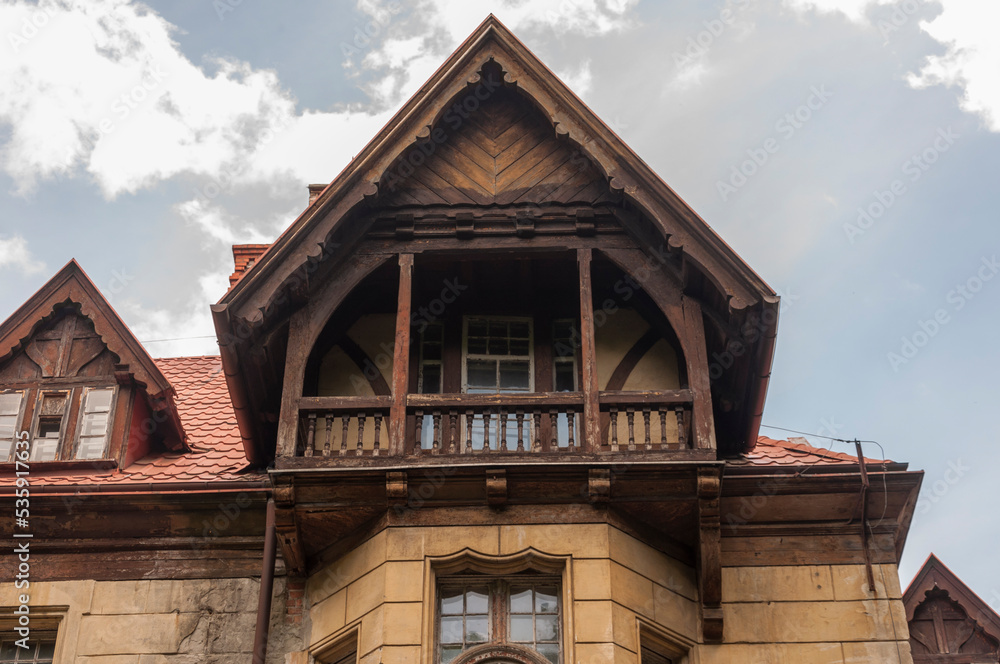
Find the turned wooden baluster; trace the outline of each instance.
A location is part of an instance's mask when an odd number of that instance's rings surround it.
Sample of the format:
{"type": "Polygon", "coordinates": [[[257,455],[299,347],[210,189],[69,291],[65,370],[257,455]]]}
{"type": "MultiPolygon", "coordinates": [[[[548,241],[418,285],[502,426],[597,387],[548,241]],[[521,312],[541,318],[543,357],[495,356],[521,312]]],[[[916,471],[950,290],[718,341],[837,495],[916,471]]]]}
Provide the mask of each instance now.
{"type": "Polygon", "coordinates": [[[524,439],[523,435],[524,415],[523,410],[519,409],[516,412],[517,434],[517,452],[524,452],[524,439]]]}
{"type": "Polygon", "coordinates": [[[466,454],[473,454],[472,441],[472,436],[474,420],[474,410],[466,410],[466,441],[465,450],[466,454]]]}
{"type": "Polygon", "coordinates": [[[532,414],[534,423],[534,430],[532,447],[531,451],[536,452],[541,452],[541,410],[534,410],[532,414]]]}
{"type": "Polygon", "coordinates": [[[660,449],[664,450],[668,449],[667,445],[666,428],[666,408],[659,406],[658,410],[661,432],[660,449]]]}
{"type": "Polygon", "coordinates": [[[316,413],[310,413],[307,417],[308,421],[306,441],[305,445],[304,456],[309,457],[313,456],[313,452],[315,440],[316,417],[316,413]]]}
{"type": "Polygon", "coordinates": [[[483,448],[483,452],[488,452],[490,449],[490,413],[488,410],[483,412],[484,429],[483,448]]]}
{"type": "Polygon", "coordinates": [[[685,420],[685,411],[683,407],[677,406],[675,409],[679,447],[683,448],[687,446],[687,430],[685,420]]]}
{"type": "Polygon", "coordinates": [[[439,454],[441,446],[439,442],[439,438],[443,439],[443,433],[441,430],[441,411],[434,411],[432,420],[433,424],[432,454],[439,454]]]}
{"type": "Polygon", "coordinates": [[[415,410],[415,438],[414,453],[419,455],[422,451],[422,438],[424,414],[422,410],[415,410]]]}
{"type": "Polygon", "coordinates": [[[548,450],[550,452],[558,452],[559,443],[558,438],[558,411],[550,408],[549,413],[550,427],[551,433],[548,450]]]}
{"type": "Polygon", "coordinates": [[[651,417],[650,407],[643,407],[644,435],[644,449],[648,451],[652,449],[650,422],[650,415],[651,417]]]}
{"type": "Polygon", "coordinates": [[[331,412],[327,412],[324,417],[325,423],[325,432],[326,436],[323,449],[323,457],[329,457],[331,452],[332,436],[332,428],[334,416],[331,412]]]}
{"type": "Polygon", "coordinates": [[[453,455],[456,451],[457,421],[458,417],[457,411],[453,410],[449,412],[450,428],[450,434],[448,452],[453,455]]]}
{"type": "Polygon", "coordinates": [[[348,414],[346,412],[341,415],[342,425],[342,435],[340,451],[340,455],[346,455],[347,451],[347,446],[349,423],[350,422],[348,414]]]}
{"type": "Polygon", "coordinates": [[[610,407],[611,446],[613,451],[618,451],[619,447],[618,440],[618,411],[617,407],[610,407]]]}
{"type": "Polygon", "coordinates": [[[358,423],[358,435],[356,453],[359,456],[363,454],[363,439],[367,416],[365,412],[360,412],[357,417],[358,423]]]}
{"type": "Polygon", "coordinates": [[[628,451],[635,451],[634,426],[634,415],[635,413],[634,408],[627,408],[626,413],[628,432],[628,451]]]}
{"type": "Polygon", "coordinates": [[[576,447],[574,429],[575,431],[575,421],[576,413],[569,410],[566,413],[568,428],[568,450],[575,451],[576,447]]]}
{"type": "Polygon", "coordinates": [[[381,422],[383,417],[382,413],[378,411],[374,413],[374,429],[373,452],[373,456],[378,456],[380,451],[380,440],[381,422]]]}
{"type": "Polygon", "coordinates": [[[507,452],[507,411],[501,408],[498,416],[500,419],[500,443],[498,446],[501,452],[507,452]]]}

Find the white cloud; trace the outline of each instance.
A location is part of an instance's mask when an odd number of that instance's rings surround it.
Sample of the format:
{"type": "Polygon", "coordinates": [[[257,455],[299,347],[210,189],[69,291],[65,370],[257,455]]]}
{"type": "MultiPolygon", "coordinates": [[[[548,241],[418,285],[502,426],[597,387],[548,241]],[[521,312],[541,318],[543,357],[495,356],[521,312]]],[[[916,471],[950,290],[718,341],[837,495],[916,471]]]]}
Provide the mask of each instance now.
{"type": "Polygon", "coordinates": [[[919,88],[937,84],[961,85],[964,89],[961,105],[964,110],[981,115],[991,131],[1000,132],[1000,47],[995,34],[995,27],[1000,20],[1000,3],[975,0],[944,0],[942,13],[930,22],[921,22],[921,28],[949,48],[943,56],[931,56],[926,66],[916,75],[911,75],[908,82],[919,88]]]}
{"type": "Polygon", "coordinates": [[[35,259],[29,250],[25,239],[18,234],[11,237],[0,237],[0,270],[11,268],[18,270],[26,274],[34,274],[47,269],[44,263],[35,259]]]}
{"type": "Polygon", "coordinates": [[[287,172],[301,180],[330,179],[386,120],[385,115],[356,108],[318,114],[297,115],[294,98],[282,88],[273,71],[254,70],[242,62],[217,61],[217,72],[210,77],[184,57],[171,37],[173,26],[140,5],[123,0],[43,0],[38,8],[21,1],[0,7],[0,34],[8,36],[10,52],[0,59],[0,124],[10,124],[11,135],[0,156],[0,166],[15,180],[19,193],[30,193],[42,179],[89,173],[107,198],[142,189],[182,173],[215,177],[224,170],[244,183],[266,180],[287,172]],[[324,152],[324,166],[318,170],[314,154],[324,152]]]}
{"type": "MultiPolygon", "coordinates": [[[[916,89],[939,84],[960,86],[962,90],[961,106],[964,110],[981,115],[991,131],[1000,132],[1000,44],[995,37],[994,27],[1000,19],[1000,3],[977,0],[939,0],[943,12],[931,21],[921,21],[920,27],[936,40],[947,47],[946,54],[939,56],[929,56],[927,63],[918,74],[909,75],[907,81],[916,89]]],[[[857,24],[870,26],[865,10],[871,5],[897,5],[895,15],[907,18],[914,13],[918,0],[784,0],[785,5],[799,12],[815,10],[821,13],[842,13],[857,24]]],[[[877,26],[884,36],[898,29],[902,22],[894,20],[891,24],[883,19],[877,26]]]]}

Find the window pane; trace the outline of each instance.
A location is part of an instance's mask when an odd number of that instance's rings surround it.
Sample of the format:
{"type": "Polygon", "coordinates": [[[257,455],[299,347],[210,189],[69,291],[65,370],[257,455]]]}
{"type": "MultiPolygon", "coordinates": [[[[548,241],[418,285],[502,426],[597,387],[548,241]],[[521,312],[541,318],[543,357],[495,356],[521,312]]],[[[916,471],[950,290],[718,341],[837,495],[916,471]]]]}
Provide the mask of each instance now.
{"type": "Polygon", "coordinates": [[[40,642],[39,645],[39,659],[51,659],[54,655],[54,642],[40,642]]]}
{"type": "Polygon", "coordinates": [[[16,416],[0,416],[0,440],[9,440],[13,438],[15,432],[16,416]]]}
{"type": "Polygon", "coordinates": [[[507,337],[507,323],[502,321],[491,321],[488,323],[489,327],[489,337],[507,337]]]}
{"type": "Polygon", "coordinates": [[[19,648],[11,641],[5,639],[0,646],[0,659],[4,662],[13,662],[18,653],[19,648]]]}
{"type": "Polygon", "coordinates": [[[532,592],[529,588],[512,594],[510,604],[510,611],[513,613],[532,613],[532,592]]]}
{"type": "Polygon", "coordinates": [[[441,597],[441,613],[444,615],[460,615],[463,611],[463,593],[459,590],[442,590],[441,597]]]}
{"type": "Polygon", "coordinates": [[[512,321],[510,324],[510,334],[511,338],[523,339],[525,340],[529,338],[530,334],[530,327],[527,321],[512,321]]]}
{"type": "Polygon", "coordinates": [[[440,360],[442,356],[442,347],[440,343],[427,343],[425,342],[422,349],[422,356],[424,360],[440,360]]]}
{"type": "Polygon", "coordinates": [[[509,354],[509,349],[507,340],[504,338],[490,338],[488,345],[488,353],[491,355],[505,356],[509,354]]]}
{"type": "Polygon", "coordinates": [[[443,616],[441,619],[441,643],[463,643],[463,620],[462,616],[443,616]]]}
{"type": "Polygon", "coordinates": [[[479,617],[467,617],[466,622],[465,639],[467,643],[479,643],[487,641],[489,637],[489,619],[485,616],[479,617]]]}
{"type": "Polygon", "coordinates": [[[535,611],[538,613],[558,613],[558,599],[554,589],[548,588],[535,590],[535,611]]]}
{"type": "Polygon", "coordinates": [[[423,329],[422,337],[425,342],[441,342],[443,337],[443,326],[440,324],[429,324],[423,329]]]}
{"type": "Polygon", "coordinates": [[[500,388],[506,390],[522,390],[526,391],[530,389],[530,363],[525,361],[503,361],[499,363],[500,377],[500,388]]]}
{"type": "Polygon", "coordinates": [[[557,617],[552,615],[535,615],[535,637],[537,641],[556,641],[558,638],[558,630],[557,617]]]}
{"type": "Polygon", "coordinates": [[[85,460],[100,459],[104,457],[106,437],[93,437],[91,438],[81,438],[76,455],[76,459],[85,460]]]}
{"type": "Polygon", "coordinates": [[[575,391],[576,386],[575,375],[575,363],[569,362],[556,362],[555,365],[554,387],[555,391],[575,391]]]}
{"type": "Polygon", "coordinates": [[[29,457],[31,461],[46,461],[56,459],[59,443],[59,438],[46,438],[36,437],[32,442],[31,453],[29,457]]]}
{"type": "Polygon", "coordinates": [[[13,440],[9,438],[5,440],[0,438],[0,463],[5,462],[10,458],[11,449],[13,446],[13,440]]]}
{"type": "Polygon", "coordinates": [[[19,412],[21,396],[21,393],[17,392],[13,393],[0,394],[0,416],[5,415],[9,415],[16,416],[19,412]]]}
{"type": "Polygon", "coordinates": [[[473,354],[487,354],[487,342],[485,338],[473,337],[468,337],[468,353],[473,354]]]}
{"type": "Polygon", "coordinates": [[[428,364],[423,366],[422,383],[422,393],[427,394],[436,394],[440,393],[441,387],[441,366],[438,364],[428,364]]]}
{"type": "Polygon", "coordinates": [[[466,594],[466,612],[469,614],[488,614],[488,592],[485,588],[469,589],[466,594]]]}
{"type": "Polygon", "coordinates": [[[455,659],[462,651],[462,646],[441,646],[441,660],[442,664],[447,664],[455,659]]]}
{"type": "Polygon", "coordinates": [[[55,395],[45,395],[42,400],[39,413],[42,416],[53,416],[57,415],[61,416],[63,412],[66,400],[65,394],[57,394],[55,395]]]}
{"type": "Polygon", "coordinates": [[[106,434],[109,414],[105,412],[101,413],[89,413],[84,416],[81,426],[81,436],[103,436],[106,434]]]}
{"type": "Polygon", "coordinates": [[[527,356],[530,354],[529,343],[528,339],[512,339],[510,342],[510,355],[519,356],[527,356]]]}
{"type": "Polygon", "coordinates": [[[476,318],[470,318],[468,321],[468,335],[471,336],[484,337],[488,335],[488,325],[486,319],[476,318]]]}
{"type": "Polygon", "coordinates": [[[554,664],[557,664],[559,660],[559,648],[557,644],[539,644],[536,648],[537,651],[547,659],[554,664]]]}
{"type": "Polygon", "coordinates": [[[510,637],[512,641],[519,642],[532,642],[534,638],[533,616],[529,615],[510,615],[510,637]]]}
{"type": "Polygon", "coordinates": [[[92,389],[87,392],[85,408],[85,412],[89,413],[100,412],[105,412],[110,410],[114,389],[92,389]]]}
{"type": "Polygon", "coordinates": [[[497,386],[496,370],[496,366],[495,362],[487,360],[469,360],[467,370],[467,378],[469,390],[489,388],[491,390],[495,390],[497,386]]]}

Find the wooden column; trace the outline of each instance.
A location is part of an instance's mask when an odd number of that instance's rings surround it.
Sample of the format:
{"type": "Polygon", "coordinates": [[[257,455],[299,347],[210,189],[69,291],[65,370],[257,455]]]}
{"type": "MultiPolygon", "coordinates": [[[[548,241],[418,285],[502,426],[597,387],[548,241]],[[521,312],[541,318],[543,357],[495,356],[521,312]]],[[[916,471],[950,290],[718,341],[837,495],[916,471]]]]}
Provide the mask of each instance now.
{"type": "Polygon", "coordinates": [[[683,334],[687,365],[688,381],[694,395],[692,426],[693,437],[692,448],[716,449],[708,358],[703,317],[699,303],[690,297],[684,297],[682,303],[684,322],[684,329],[678,333],[683,334]]]}
{"type": "Polygon", "coordinates": [[[405,452],[406,419],[406,399],[409,386],[409,370],[410,362],[413,254],[399,254],[400,273],[396,322],[392,386],[392,403],[390,412],[389,435],[389,454],[399,456],[405,452]]]}
{"type": "Polygon", "coordinates": [[[593,453],[598,450],[600,443],[599,437],[600,427],[599,388],[598,382],[591,271],[592,249],[582,248],[577,250],[580,288],[580,311],[582,374],[584,402],[583,422],[584,430],[584,451],[593,453]]]}
{"type": "Polygon", "coordinates": [[[277,456],[295,457],[298,435],[299,418],[298,403],[303,394],[306,364],[310,351],[309,308],[306,304],[291,315],[289,323],[289,332],[284,373],[278,429],[277,456]]]}

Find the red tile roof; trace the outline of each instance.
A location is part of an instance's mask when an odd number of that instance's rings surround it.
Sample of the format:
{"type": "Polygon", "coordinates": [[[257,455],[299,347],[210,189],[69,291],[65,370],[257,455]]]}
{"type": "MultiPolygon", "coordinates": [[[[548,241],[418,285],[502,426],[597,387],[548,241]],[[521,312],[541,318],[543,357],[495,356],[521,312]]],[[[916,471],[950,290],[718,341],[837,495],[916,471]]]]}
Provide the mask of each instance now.
{"type": "MultiPolygon", "coordinates": [[[[792,437],[788,440],[775,440],[761,435],[753,451],[736,459],[728,460],[729,465],[739,467],[770,466],[841,466],[856,465],[859,461],[855,455],[812,446],[803,438],[792,437]]],[[[893,462],[865,457],[866,464],[880,464],[893,462]]]]}
{"type": "MultiPolygon", "coordinates": [[[[31,479],[33,485],[67,485],[186,483],[244,481],[266,482],[266,474],[262,472],[240,473],[247,465],[219,356],[160,358],[155,363],[176,390],[176,403],[192,452],[187,453],[159,452],[149,455],[122,469],[87,470],[85,474],[78,470],[58,471],[42,474],[33,471],[31,479]]],[[[14,477],[0,479],[0,485],[14,483],[14,477]]]]}

